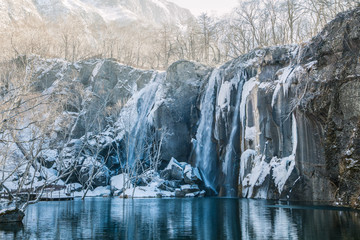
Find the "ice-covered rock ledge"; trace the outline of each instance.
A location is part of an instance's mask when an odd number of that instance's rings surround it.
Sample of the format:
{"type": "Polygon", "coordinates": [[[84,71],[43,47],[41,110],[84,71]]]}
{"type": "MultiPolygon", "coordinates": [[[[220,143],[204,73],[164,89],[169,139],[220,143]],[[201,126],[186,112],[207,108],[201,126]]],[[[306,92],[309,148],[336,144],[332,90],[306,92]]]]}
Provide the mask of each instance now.
{"type": "MultiPolygon", "coordinates": [[[[133,176],[124,173],[117,175],[111,177],[110,186],[100,186],[86,192],[85,191],[80,184],[72,184],[70,196],[77,197],[104,197],[137,198],[151,198],[174,197],[205,197],[207,193],[199,169],[185,162],[178,162],[176,159],[172,158],[166,168],[158,173],[152,170],[144,172],[139,176],[133,176]]],[[[53,196],[63,197],[67,196],[64,191],[53,192],[53,196]]]]}
{"type": "MultiPolygon", "coordinates": [[[[87,191],[85,196],[88,197],[112,197],[111,196],[123,198],[151,198],[174,197],[204,197],[207,193],[199,169],[185,162],[179,162],[174,158],[172,158],[166,168],[158,173],[153,170],[147,171],[138,176],[132,176],[129,174],[124,173],[117,175],[111,177],[110,185],[97,187],[95,189],[87,191]]],[[[71,195],[75,197],[83,197],[85,192],[82,188],[80,184],[75,184],[71,195]],[[82,189],[78,191],[75,189],[82,189]]],[[[61,196],[65,195],[61,192],[53,194],[61,196]]]]}
{"type": "MultiPolygon", "coordinates": [[[[201,189],[204,185],[198,168],[194,168],[189,164],[185,162],[178,162],[176,159],[172,158],[166,168],[160,172],[160,174],[152,170],[144,173],[139,176],[133,177],[129,174],[120,174],[112,177],[110,187],[111,195],[126,198],[150,198],[173,197],[203,197],[207,194],[205,190],[201,189]]],[[[108,189],[105,190],[104,196],[108,194],[108,189]]],[[[100,188],[96,188],[95,191],[100,188]]]]}

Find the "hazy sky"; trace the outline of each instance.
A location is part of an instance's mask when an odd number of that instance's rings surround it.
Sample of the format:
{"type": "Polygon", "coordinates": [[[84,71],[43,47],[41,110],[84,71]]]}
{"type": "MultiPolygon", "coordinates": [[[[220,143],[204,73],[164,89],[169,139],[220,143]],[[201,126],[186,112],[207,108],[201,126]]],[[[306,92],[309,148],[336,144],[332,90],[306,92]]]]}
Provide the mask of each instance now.
{"type": "Polygon", "coordinates": [[[196,16],[203,12],[207,12],[210,13],[214,11],[218,14],[222,14],[228,12],[237,5],[238,1],[239,0],[169,0],[167,1],[173,2],[182,7],[189,9],[196,16]]]}

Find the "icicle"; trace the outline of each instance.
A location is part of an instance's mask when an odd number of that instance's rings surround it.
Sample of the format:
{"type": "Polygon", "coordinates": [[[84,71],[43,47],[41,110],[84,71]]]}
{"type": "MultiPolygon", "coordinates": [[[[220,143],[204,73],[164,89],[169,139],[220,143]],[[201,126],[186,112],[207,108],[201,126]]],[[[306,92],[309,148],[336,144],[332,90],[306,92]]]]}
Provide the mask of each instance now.
{"type": "MultiPolygon", "coordinates": [[[[246,123],[246,102],[247,98],[253,89],[254,87],[258,85],[258,83],[255,78],[251,78],[250,80],[245,82],[242,89],[241,99],[240,106],[240,120],[242,127],[242,139],[246,138],[245,137],[246,123]]],[[[241,151],[243,152],[245,151],[245,147],[244,142],[243,140],[241,146],[241,151]]]]}

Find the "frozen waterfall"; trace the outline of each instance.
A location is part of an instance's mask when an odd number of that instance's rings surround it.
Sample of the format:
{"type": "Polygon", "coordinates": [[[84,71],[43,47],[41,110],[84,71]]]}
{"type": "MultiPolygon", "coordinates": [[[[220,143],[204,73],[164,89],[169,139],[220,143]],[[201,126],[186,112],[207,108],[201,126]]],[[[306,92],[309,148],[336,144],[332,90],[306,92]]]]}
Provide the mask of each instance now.
{"type": "Polygon", "coordinates": [[[236,153],[237,155],[234,144],[237,136],[239,138],[240,129],[239,124],[239,120],[241,100],[244,82],[246,81],[246,75],[244,71],[235,76],[238,82],[237,85],[237,89],[235,106],[235,110],[233,114],[231,126],[231,131],[230,135],[226,149],[225,159],[222,168],[222,170],[225,175],[225,191],[226,196],[236,196],[236,187],[234,186],[234,182],[236,174],[236,169],[234,169],[234,160],[236,153]]]}
{"type": "Polygon", "coordinates": [[[220,77],[219,70],[217,69],[212,72],[210,77],[209,82],[206,88],[206,92],[201,101],[200,110],[201,108],[201,114],[198,128],[196,136],[196,155],[197,167],[199,167],[203,174],[203,178],[207,186],[214,189],[217,183],[217,171],[216,167],[217,163],[216,152],[216,144],[212,141],[213,135],[213,131],[214,113],[215,107],[214,107],[216,96],[216,80],[220,77]]]}

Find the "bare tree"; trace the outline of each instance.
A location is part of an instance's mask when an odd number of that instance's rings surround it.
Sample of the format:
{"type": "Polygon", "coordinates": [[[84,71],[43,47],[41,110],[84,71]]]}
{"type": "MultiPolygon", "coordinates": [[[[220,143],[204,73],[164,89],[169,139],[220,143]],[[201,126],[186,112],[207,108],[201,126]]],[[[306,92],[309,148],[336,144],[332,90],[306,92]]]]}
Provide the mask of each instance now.
{"type": "Polygon", "coordinates": [[[8,194],[10,199],[15,201],[16,208],[20,208],[22,212],[29,204],[34,203],[39,200],[44,190],[48,185],[53,184],[60,180],[65,175],[55,175],[46,170],[44,166],[44,162],[40,157],[43,151],[47,150],[49,136],[53,133],[56,126],[56,119],[61,115],[63,97],[55,92],[45,92],[41,93],[34,91],[31,78],[32,74],[31,66],[24,60],[20,62],[17,61],[2,65],[1,74],[1,81],[5,84],[0,99],[0,145],[3,150],[0,156],[2,172],[2,178],[0,181],[0,187],[5,189],[8,194]],[[5,184],[11,180],[16,181],[16,192],[11,191],[5,184]],[[39,193],[35,201],[31,201],[31,193],[39,193]],[[25,193],[27,193],[27,199],[23,198],[25,193]],[[55,97],[58,101],[53,101],[55,97]]]}

